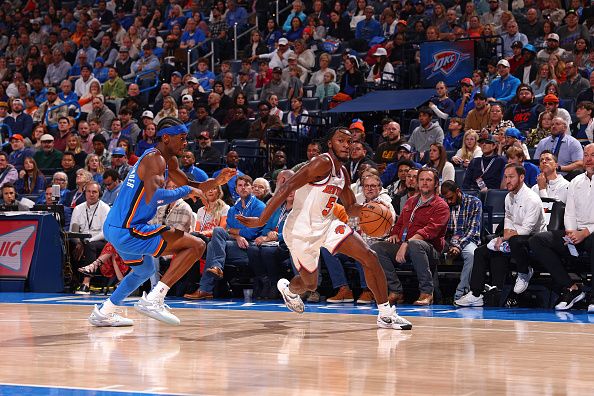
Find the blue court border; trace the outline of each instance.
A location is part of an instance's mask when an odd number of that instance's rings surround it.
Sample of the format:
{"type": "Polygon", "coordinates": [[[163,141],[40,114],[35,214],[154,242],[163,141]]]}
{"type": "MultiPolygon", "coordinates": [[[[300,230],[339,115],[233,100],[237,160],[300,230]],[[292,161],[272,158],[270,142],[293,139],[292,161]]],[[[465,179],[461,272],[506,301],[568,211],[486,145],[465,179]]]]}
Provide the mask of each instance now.
{"type": "MultiPolygon", "coordinates": [[[[585,309],[574,309],[562,312],[551,309],[523,308],[508,308],[488,307],[458,308],[447,305],[435,305],[424,307],[409,305],[398,306],[398,313],[403,316],[412,317],[488,320],[520,321],[562,323],[594,323],[594,314],[588,314],[585,309]]],[[[289,312],[281,301],[247,301],[235,299],[191,301],[179,298],[167,298],[167,304],[174,309],[203,309],[226,310],[279,312],[289,312]]],[[[107,297],[100,295],[83,296],[77,295],[33,293],[0,293],[0,304],[6,303],[92,306],[100,303],[107,297]]],[[[315,304],[307,303],[305,313],[367,315],[377,315],[377,309],[376,305],[357,305],[353,303],[337,304],[319,303],[315,304]]],[[[131,297],[125,301],[125,306],[131,306],[137,298],[131,297]]]]}

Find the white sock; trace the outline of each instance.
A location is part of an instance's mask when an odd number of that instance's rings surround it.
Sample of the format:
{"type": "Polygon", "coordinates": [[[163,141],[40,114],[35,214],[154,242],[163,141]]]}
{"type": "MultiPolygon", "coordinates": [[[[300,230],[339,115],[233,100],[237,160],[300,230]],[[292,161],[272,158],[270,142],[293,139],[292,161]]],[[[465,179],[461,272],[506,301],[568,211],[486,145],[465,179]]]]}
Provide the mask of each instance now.
{"type": "Polygon", "coordinates": [[[147,296],[148,301],[149,300],[154,300],[158,299],[163,298],[165,297],[170,288],[165,284],[163,282],[159,281],[147,296]]]}
{"type": "Polygon", "coordinates": [[[117,306],[116,305],[112,303],[110,299],[106,299],[108,300],[104,301],[99,310],[100,313],[104,315],[108,315],[115,312],[117,308],[117,306]]]}
{"type": "Polygon", "coordinates": [[[392,311],[392,307],[390,306],[389,302],[386,302],[382,304],[378,304],[379,314],[382,316],[387,316],[391,315],[392,311]]]}

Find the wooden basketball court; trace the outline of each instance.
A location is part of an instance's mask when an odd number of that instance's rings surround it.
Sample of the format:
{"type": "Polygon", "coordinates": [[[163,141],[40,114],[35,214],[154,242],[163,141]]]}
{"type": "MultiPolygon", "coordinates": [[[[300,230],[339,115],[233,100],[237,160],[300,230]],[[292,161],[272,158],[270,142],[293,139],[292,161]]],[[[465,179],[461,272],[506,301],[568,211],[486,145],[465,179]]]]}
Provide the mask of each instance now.
{"type": "Polygon", "coordinates": [[[409,307],[400,311],[414,323],[412,332],[376,329],[374,310],[357,314],[317,313],[294,314],[289,312],[254,309],[237,310],[224,304],[196,309],[197,305],[173,309],[183,322],[180,327],[172,327],[139,315],[129,306],[124,313],[136,322],[132,328],[92,328],[86,320],[95,301],[67,300],[54,304],[30,303],[0,303],[0,331],[2,335],[0,369],[0,394],[85,394],[99,395],[152,393],[216,395],[422,395],[426,394],[455,395],[518,394],[531,395],[591,394],[594,387],[594,356],[590,351],[594,341],[594,325],[588,323],[587,314],[581,314],[579,322],[561,323],[515,320],[422,317],[430,312],[409,307]]]}

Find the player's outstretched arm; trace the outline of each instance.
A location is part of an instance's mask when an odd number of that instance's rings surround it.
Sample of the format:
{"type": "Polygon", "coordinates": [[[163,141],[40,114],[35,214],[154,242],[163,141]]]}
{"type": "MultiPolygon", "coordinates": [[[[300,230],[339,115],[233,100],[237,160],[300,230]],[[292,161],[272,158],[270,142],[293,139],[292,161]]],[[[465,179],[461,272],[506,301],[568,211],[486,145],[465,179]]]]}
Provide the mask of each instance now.
{"type": "Polygon", "coordinates": [[[226,184],[230,179],[236,175],[236,169],[228,168],[222,169],[220,174],[214,179],[210,179],[203,182],[197,182],[189,180],[186,174],[181,171],[176,158],[172,158],[168,165],[169,176],[177,186],[182,186],[187,185],[194,188],[199,189],[205,192],[218,186],[226,184]]]}
{"type": "Polygon", "coordinates": [[[237,220],[246,226],[251,228],[262,227],[268,220],[278,207],[284,202],[290,193],[311,182],[316,182],[325,178],[331,171],[333,165],[331,160],[326,156],[318,156],[311,160],[312,161],[303,167],[282,185],[269,201],[259,218],[253,217],[245,217],[240,215],[236,216],[237,220]]]}

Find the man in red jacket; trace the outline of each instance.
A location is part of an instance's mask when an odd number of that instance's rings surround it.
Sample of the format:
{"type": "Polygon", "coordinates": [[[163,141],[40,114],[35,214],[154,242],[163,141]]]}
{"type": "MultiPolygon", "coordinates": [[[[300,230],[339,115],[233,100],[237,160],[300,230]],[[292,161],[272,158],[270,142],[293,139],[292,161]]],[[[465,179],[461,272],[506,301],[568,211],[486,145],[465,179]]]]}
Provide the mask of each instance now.
{"type": "Polygon", "coordinates": [[[445,235],[450,214],[448,204],[436,193],[439,186],[439,177],[437,171],[431,168],[422,168],[418,173],[417,177],[420,194],[412,197],[407,201],[387,241],[379,242],[371,247],[376,253],[387,277],[389,290],[389,298],[391,302],[402,301],[403,297],[390,289],[390,285],[399,283],[394,266],[410,261],[413,266],[419,281],[420,296],[413,304],[418,305],[430,305],[433,301],[433,279],[430,268],[430,263],[436,263],[445,245],[445,235]]]}

